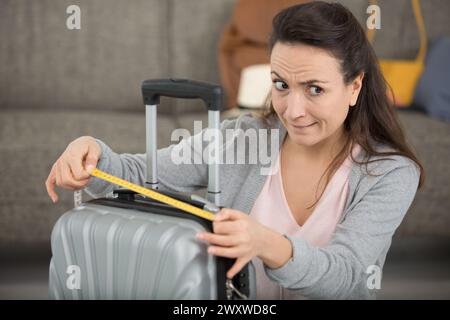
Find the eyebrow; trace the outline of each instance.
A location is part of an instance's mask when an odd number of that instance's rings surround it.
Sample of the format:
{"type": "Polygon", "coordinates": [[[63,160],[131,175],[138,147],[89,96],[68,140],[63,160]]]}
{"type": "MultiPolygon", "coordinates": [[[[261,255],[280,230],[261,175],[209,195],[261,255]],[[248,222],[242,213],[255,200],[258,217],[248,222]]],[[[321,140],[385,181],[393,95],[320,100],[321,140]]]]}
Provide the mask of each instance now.
{"type": "MultiPolygon", "coordinates": [[[[328,81],[319,80],[313,79],[305,81],[299,83],[302,85],[307,85],[315,83],[328,83],[328,81]]],[[[277,76],[280,80],[285,81],[277,72],[273,71],[271,71],[271,74],[273,74],[277,76]]]]}

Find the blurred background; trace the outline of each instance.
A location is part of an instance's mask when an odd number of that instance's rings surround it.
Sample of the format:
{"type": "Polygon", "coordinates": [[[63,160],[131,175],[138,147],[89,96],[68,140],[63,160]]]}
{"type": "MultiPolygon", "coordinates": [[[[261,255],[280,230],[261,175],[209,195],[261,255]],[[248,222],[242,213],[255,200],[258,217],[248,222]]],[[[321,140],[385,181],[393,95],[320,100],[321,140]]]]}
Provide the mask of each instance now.
{"type": "MultiPolygon", "coordinates": [[[[284,6],[303,1],[235,0],[34,0],[0,0],[0,178],[0,299],[48,299],[48,266],[51,255],[50,238],[52,228],[59,216],[73,207],[73,192],[59,189],[60,202],[53,204],[47,195],[44,184],[52,165],[70,142],[79,136],[90,135],[106,141],[116,152],[140,153],[145,151],[145,116],[140,90],[141,81],[149,78],[176,77],[219,83],[226,88],[228,109],[221,118],[230,118],[259,106],[252,101],[247,105],[249,92],[255,92],[251,80],[239,81],[252,78],[250,66],[268,64],[266,44],[272,16],[284,6]],[[75,4],[81,8],[81,29],[69,30],[66,25],[68,18],[67,7],[75,4]]],[[[398,107],[398,113],[411,144],[424,164],[427,176],[425,188],[418,193],[404,221],[394,236],[392,247],[386,261],[379,299],[450,299],[450,47],[449,0],[422,0],[420,6],[424,21],[427,44],[425,68],[414,88],[413,100],[398,107]]],[[[376,2],[381,10],[381,29],[376,32],[373,43],[379,58],[416,61],[421,43],[411,0],[383,1],[376,2]]],[[[163,99],[158,111],[158,142],[160,147],[169,145],[171,130],[182,127],[192,130],[194,120],[206,120],[206,114],[200,102],[163,99]]],[[[347,6],[365,27],[369,2],[361,0],[338,1],[347,6]]]]}

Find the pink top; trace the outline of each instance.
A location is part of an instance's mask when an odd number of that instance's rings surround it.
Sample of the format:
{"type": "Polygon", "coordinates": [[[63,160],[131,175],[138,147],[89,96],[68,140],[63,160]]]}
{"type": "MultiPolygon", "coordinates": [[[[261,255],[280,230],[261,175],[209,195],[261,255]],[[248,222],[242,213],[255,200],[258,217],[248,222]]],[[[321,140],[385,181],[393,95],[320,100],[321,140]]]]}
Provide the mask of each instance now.
{"type": "MultiPolygon", "coordinates": [[[[280,233],[295,237],[300,237],[306,240],[310,244],[314,246],[323,247],[329,242],[340,219],[347,199],[348,189],[348,179],[352,164],[350,156],[347,158],[333,176],[326,187],[323,194],[312,213],[303,226],[299,226],[292,213],[285,197],[280,167],[281,152],[272,169],[272,174],[268,176],[264,185],[249,215],[262,224],[280,233]]],[[[269,299],[292,298],[301,298],[292,294],[292,292],[284,291],[279,285],[268,278],[265,274],[261,260],[257,258],[252,260],[256,270],[257,290],[257,299],[269,299]]],[[[359,146],[355,146],[354,152],[359,150],[359,146]]]]}

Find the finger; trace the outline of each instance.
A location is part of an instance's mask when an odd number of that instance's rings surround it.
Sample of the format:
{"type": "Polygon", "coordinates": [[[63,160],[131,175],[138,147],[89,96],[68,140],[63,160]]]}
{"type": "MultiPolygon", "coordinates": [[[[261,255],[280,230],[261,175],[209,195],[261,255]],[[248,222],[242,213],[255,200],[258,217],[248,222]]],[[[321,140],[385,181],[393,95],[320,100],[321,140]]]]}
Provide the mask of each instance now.
{"type": "Polygon", "coordinates": [[[218,256],[229,258],[237,258],[244,254],[244,250],[239,247],[230,247],[210,246],[208,249],[208,253],[218,256]]]}
{"type": "Polygon", "coordinates": [[[85,186],[87,179],[83,180],[79,182],[74,179],[73,176],[72,172],[69,166],[66,162],[62,161],[59,166],[60,166],[61,183],[61,187],[68,189],[75,190],[82,188],[85,186]]]}
{"type": "Polygon", "coordinates": [[[72,179],[70,178],[71,174],[70,169],[68,165],[65,161],[61,161],[59,164],[60,171],[61,187],[65,188],[69,188],[72,187],[72,179]]]}
{"type": "Polygon", "coordinates": [[[86,155],[85,162],[85,169],[88,174],[90,174],[92,171],[97,165],[98,161],[98,157],[90,147],[88,150],[88,154],[86,155]]]}
{"type": "Polygon", "coordinates": [[[238,221],[230,221],[216,222],[217,221],[213,222],[213,230],[215,234],[223,234],[223,235],[236,233],[240,231],[242,229],[240,226],[240,222],[238,221]]]}
{"type": "Polygon", "coordinates": [[[55,165],[56,165],[55,173],[56,179],[56,185],[61,187],[62,186],[61,169],[60,164],[61,160],[59,159],[55,165]]]}
{"type": "Polygon", "coordinates": [[[83,163],[83,159],[81,158],[71,157],[68,164],[75,180],[79,181],[87,179],[91,176],[90,175],[84,168],[83,163]]]}
{"type": "Polygon", "coordinates": [[[231,236],[219,235],[212,233],[198,233],[197,236],[198,239],[204,240],[210,243],[215,245],[228,247],[236,245],[238,243],[235,238],[235,237],[231,236]]]}
{"type": "Polygon", "coordinates": [[[56,181],[56,167],[54,164],[45,183],[47,192],[50,197],[55,204],[58,200],[58,196],[54,189],[56,181]]]}
{"type": "Polygon", "coordinates": [[[239,257],[241,258],[237,258],[235,262],[231,268],[227,271],[227,277],[228,279],[232,279],[235,275],[241,271],[242,269],[251,259],[250,259],[246,257],[239,257]]]}
{"type": "Polygon", "coordinates": [[[74,185],[72,186],[73,190],[83,190],[89,182],[89,180],[90,178],[87,179],[81,180],[80,179],[77,183],[77,185],[74,185]]]}
{"type": "Polygon", "coordinates": [[[219,212],[215,217],[215,221],[234,220],[241,219],[244,214],[236,210],[231,209],[227,208],[222,208],[219,212]]]}

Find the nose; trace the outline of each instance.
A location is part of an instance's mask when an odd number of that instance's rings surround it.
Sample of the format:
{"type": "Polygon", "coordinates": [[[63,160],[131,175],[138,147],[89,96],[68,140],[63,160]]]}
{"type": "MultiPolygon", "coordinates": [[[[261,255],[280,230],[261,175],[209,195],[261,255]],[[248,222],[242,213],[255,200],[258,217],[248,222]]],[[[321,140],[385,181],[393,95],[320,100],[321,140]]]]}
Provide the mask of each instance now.
{"type": "Polygon", "coordinates": [[[298,92],[293,92],[289,94],[287,101],[287,108],[285,113],[285,117],[292,120],[296,119],[300,117],[304,117],[306,114],[306,103],[302,94],[298,92]]]}

